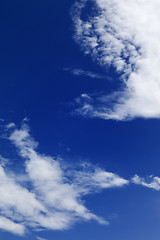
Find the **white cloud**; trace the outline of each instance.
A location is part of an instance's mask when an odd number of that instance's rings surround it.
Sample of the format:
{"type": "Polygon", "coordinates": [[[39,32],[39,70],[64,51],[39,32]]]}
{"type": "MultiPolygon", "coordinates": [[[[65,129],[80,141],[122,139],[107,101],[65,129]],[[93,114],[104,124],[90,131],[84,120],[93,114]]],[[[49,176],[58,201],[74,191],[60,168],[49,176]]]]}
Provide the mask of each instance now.
{"type": "Polygon", "coordinates": [[[7,231],[8,231],[14,234],[23,235],[25,231],[25,226],[24,228],[23,224],[18,224],[9,219],[8,219],[4,217],[0,216],[0,229],[7,231]]]}
{"type": "Polygon", "coordinates": [[[9,160],[8,159],[3,157],[0,155],[0,165],[3,166],[4,166],[9,163],[9,160]]]}
{"type": "Polygon", "coordinates": [[[129,181],[119,177],[119,176],[110,172],[106,172],[99,168],[95,168],[92,166],[91,168],[83,169],[83,171],[72,171],[69,173],[73,175],[71,176],[74,176],[74,181],[78,187],[78,191],[82,193],[83,194],[87,194],[92,192],[93,191],[98,191],[101,189],[116,187],[121,187],[124,185],[129,183],[129,181]]]}
{"type": "Polygon", "coordinates": [[[17,234],[22,235],[30,228],[35,229],[43,229],[58,230],[67,229],[72,226],[72,224],[78,221],[84,221],[95,220],[101,224],[107,225],[109,222],[91,212],[84,206],[83,196],[92,192],[96,192],[102,189],[114,187],[121,187],[129,183],[128,181],[115,174],[107,172],[99,168],[92,166],[89,169],[84,167],[76,170],[68,166],[64,168],[64,163],[62,164],[57,160],[49,156],[39,154],[36,150],[38,143],[31,138],[28,127],[24,124],[21,129],[12,128],[8,131],[12,131],[8,139],[16,146],[20,158],[24,159],[25,174],[18,176],[1,165],[0,168],[0,228],[7,231],[17,234]]]}
{"type": "Polygon", "coordinates": [[[37,236],[37,240],[46,240],[48,239],[42,238],[37,236]]]}
{"type": "Polygon", "coordinates": [[[5,127],[8,129],[12,128],[16,126],[15,123],[10,123],[5,127]]]}
{"type": "Polygon", "coordinates": [[[143,178],[141,178],[137,175],[136,175],[132,178],[132,182],[135,184],[141,185],[148,188],[154,189],[158,191],[160,191],[160,179],[159,177],[155,177],[151,176],[146,180],[143,178]]]}
{"type": "Polygon", "coordinates": [[[95,60],[104,67],[110,65],[114,67],[121,77],[122,86],[120,90],[100,99],[98,97],[96,106],[92,103],[89,104],[84,102],[81,109],[78,111],[82,114],[93,117],[98,117],[106,119],[112,119],[123,120],[136,117],[151,118],[160,118],[160,74],[159,70],[160,54],[160,32],[159,28],[160,22],[160,4],[159,0],[97,0],[93,1],[96,5],[98,11],[84,20],[81,13],[87,0],[76,3],[73,9],[73,19],[75,27],[75,40],[79,43],[85,54],[89,54],[95,60]]]}
{"type": "Polygon", "coordinates": [[[91,78],[104,79],[109,79],[109,77],[104,76],[93,72],[84,70],[80,68],[64,68],[64,71],[70,71],[73,75],[80,76],[86,76],[91,78]]]}

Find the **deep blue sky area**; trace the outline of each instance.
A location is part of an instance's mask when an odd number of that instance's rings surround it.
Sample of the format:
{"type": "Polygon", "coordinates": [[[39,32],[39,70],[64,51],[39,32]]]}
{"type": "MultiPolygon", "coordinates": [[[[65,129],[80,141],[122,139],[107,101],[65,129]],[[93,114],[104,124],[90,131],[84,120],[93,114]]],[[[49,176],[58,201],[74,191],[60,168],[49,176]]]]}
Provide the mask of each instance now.
{"type": "MultiPolygon", "coordinates": [[[[39,142],[38,152],[53,156],[61,156],[64,160],[75,164],[82,161],[87,161],[104,169],[115,173],[127,179],[137,174],[144,177],[153,174],[159,177],[160,173],[159,167],[160,147],[159,139],[160,133],[160,125],[159,120],[151,120],[137,119],[130,121],[118,121],[87,118],[74,114],[75,106],[75,99],[83,93],[111,92],[116,85],[117,74],[97,65],[89,56],[85,56],[73,39],[74,30],[70,12],[75,0],[38,0],[22,0],[1,0],[0,5],[0,30],[1,34],[0,41],[0,118],[4,119],[5,123],[14,122],[19,126],[24,117],[28,118],[32,136],[39,142]],[[79,68],[106,76],[106,79],[91,78],[87,76],[75,76],[64,68],[79,68]],[[111,77],[112,81],[107,80],[107,75],[111,77]]],[[[95,240],[159,240],[160,230],[160,196],[158,192],[135,185],[131,185],[118,189],[108,189],[100,193],[90,195],[84,198],[87,207],[98,215],[110,220],[110,226],[99,225],[95,222],[75,224],[72,229],[65,231],[45,231],[37,233],[29,233],[24,238],[34,240],[36,235],[49,240],[55,239],[62,240],[86,240],[90,239],[95,240]]],[[[1,138],[0,143],[1,155],[7,158],[12,158],[13,146],[9,146],[5,140],[1,138]]],[[[23,238],[4,232],[0,231],[0,239],[13,240],[23,238]]],[[[18,158],[14,157],[16,166],[21,163],[18,158]]]]}

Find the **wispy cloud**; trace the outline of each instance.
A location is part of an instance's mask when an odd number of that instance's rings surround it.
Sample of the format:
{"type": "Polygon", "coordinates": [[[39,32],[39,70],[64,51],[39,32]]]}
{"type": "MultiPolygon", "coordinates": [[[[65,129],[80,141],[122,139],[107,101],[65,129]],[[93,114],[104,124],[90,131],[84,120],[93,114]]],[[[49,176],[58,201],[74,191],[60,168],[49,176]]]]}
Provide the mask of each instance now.
{"type": "Polygon", "coordinates": [[[78,76],[86,76],[91,78],[104,79],[109,79],[109,77],[105,76],[89,71],[84,70],[80,68],[64,68],[64,71],[68,71],[72,73],[73,75],[78,76]]]}
{"type": "Polygon", "coordinates": [[[137,175],[136,175],[132,178],[132,182],[135,184],[141,185],[148,188],[154,189],[158,191],[160,191],[160,179],[159,177],[155,177],[151,176],[147,179],[141,178],[137,175]]]}
{"type": "Polygon", "coordinates": [[[96,220],[99,224],[108,224],[108,221],[96,215],[88,210],[85,206],[82,200],[85,195],[102,190],[103,189],[121,187],[129,183],[128,181],[111,172],[107,172],[97,167],[91,165],[88,167],[84,166],[77,169],[73,167],[65,166],[60,161],[49,156],[39,154],[36,150],[38,144],[30,135],[28,126],[24,124],[20,129],[13,128],[9,129],[11,133],[8,138],[18,151],[19,157],[24,160],[25,173],[24,178],[20,175],[21,181],[18,176],[3,166],[3,163],[0,167],[0,211],[1,215],[0,220],[0,228],[7,231],[17,234],[22,235],[29,229],[45,229],[58,230],[67,229],[72,226],[75,222],[82,221],[96,220]]]}
{"type": "Polygon", "coordinates": [[[8,159],[3,157],[0,155],[0,165],[3,166],[4,166],[9,163],[9,160],[8,159]]]}
{"type": "Polygon", "coordinates": [[[8,129],[15,127],[15,124],[14,123],[10,123],[5,127],[8,129]]]}
{"type": "Polygon", "coordinates": [[[46,240],[48,239],[42,238],[37,236],[37,240],[46,240]]]}
{"type": "Polygon", "coordinates": [[[89,54],[96,62],[104,67],[109,65],[113,66],[116,71],[121,75],[120,80],[122,83],[121,89],[115,93],[111,93],[108,98],[97,99],[97,103],[96,105],[83,102],[80,113],[92,117],[98,117],[106,119],[111,119],[124,120],[130,118],[140,117],[147,118],[160,118],[160,74],[159,70],[160,54],[160,47],[159,43],[160,39],[160,32],[159,28],[160,22],[160,17],[159,12],[160,4],[159,0],[134,0],[130,1],[122,0],[96,0],[92,2],[95,3],[93,14],[84,19],[82,16],[82,12],[87,0],[83,0],[74,4],[72,16],[75,28],[75,33],[74,38],[80,45],[85,54],[89,54]]]}

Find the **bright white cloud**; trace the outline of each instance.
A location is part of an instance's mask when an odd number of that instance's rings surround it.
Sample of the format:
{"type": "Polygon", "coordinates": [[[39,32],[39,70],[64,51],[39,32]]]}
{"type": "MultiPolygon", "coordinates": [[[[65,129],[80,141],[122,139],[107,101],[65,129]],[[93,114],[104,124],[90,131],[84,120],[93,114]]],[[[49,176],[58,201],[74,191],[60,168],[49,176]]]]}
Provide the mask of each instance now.
{"type": "Polygon", "coordinates": [[[141,185],[148,188],[154,189],[158,191],[160,191],[160,179],[159,177],[155,177],[151,176],[146,180],[143,178],[141,178],[137,175],[136,175],[132,178],[132,182],[136,184],[141,185]]]}
{"type": "Polygon", "coordinates": [[[122,86],[120,90],[109,95],[109,96],[96,99],[97,103],[95,106],[94,102],[86,103],[83,98],[82,107],[79,111],[81,114],[88,115],[92,117],[98,117],[106,119],[112,119],[123,120],[136,117],[151,118],[160,118],[160,73],[159,69],[160,55],[160,32],[159,28],[160,22],[160,0],[97,0],[93,1],[97,10],[90,16],[84,20],[81,13],[87,1],[84,0],[76,3],[73,9],[73,19],[75,27],[75,34],[74,38],[78,42],[85,53],[91,55],[91,57],[104,67],[110,65],[114,67],[121,77],[122,86]]]}
{"type": "Polygon", "coordinates": [[[46,229],[57,230],[68,229],[74,223],[81,220],[88,221],[93,219],[97,221],[101,224],[107,224],[109,222],[91,212],[84,206],[83,196],[92,192],[96,192],[102,189],[116,187],[121,187],[129,183],[128,181],[115,174],[108,172],[90,165],[89,169],[84,167],[76,170],[70,167],[66,168],[57,160],[49,156],[39,154],[36,150],[38,143],[31,138],[28,127],[24,124],[21,129],[16,129],[14,126],[10,129],[11,133],[8,139],[16,146],[20,158],[24,159],[25,174],[18,176],[10,171],[7,170],[5,166],[1,165],[0,168],[0,228],[4,230],[9,231],[16,234],[23,235],[29,228],[36,229],[42,228],[46,229]]]}
{"type": "Polygon", "coordinates": [[[14,234],[23,235],[25,231],[25,226],[24,228],[23,224],[18,224],[9,219],[6,218],[2,216],[0,216],[0,229],[7,231],[8,231],[14,234]]]}
{"type": "Polygon", "coordinates": [[[124,185],[129,183],[130,182],[110,172],[106,172],[101,169],[97,168],[93,168],[93,166],[89,169],[81,171],[72,171],[69,173],[73,175],[71,176],[74,176],[74,181],[78,187],[78,191],[85,195],[86,194],[90,193],[93,191],[98,191],[101,189],[116,187],[121,187],[124,185]]]}

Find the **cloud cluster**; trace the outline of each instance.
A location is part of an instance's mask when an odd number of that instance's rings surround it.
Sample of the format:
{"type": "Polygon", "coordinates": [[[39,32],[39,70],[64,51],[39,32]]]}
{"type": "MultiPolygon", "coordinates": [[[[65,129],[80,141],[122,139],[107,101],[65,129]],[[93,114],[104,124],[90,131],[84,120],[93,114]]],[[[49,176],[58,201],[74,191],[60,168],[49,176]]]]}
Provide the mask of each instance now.
{"type": "Polygon", "coordinates": [[[83,98],[79,112],[82,114],[93,117],[99,117],[105,119],[111,119],[124,120],[137,117],[150,118],[160,118],[160,73],[159,69],[160,55],[160,32],[159,28],[160,22],[160,4],[159,0],[94,0],[94,12],[89,16],[84,18],[82,13],[87,0],[83,0],[75,4],[73,10],[73,18],[75,29],[74,39],[79,43],[85,54],[88,54],[103,67],[108,66],[112,66],[120,75],[120,80],[122,85],[120,90],[110,94],[109,96],[104,96],[96,99],[97,103],[95,106],[93,101],[87,104],[83,98]]]}
{"type": "Polygon", "coordinates": [[[108,222],[102,218],[89,211],[84,205],[83,196],[106,188],[121,187],[129,183],[128,181],[114,174],[93,166],[88,167],[84,166],[78,169],[71,167],[64,166],[65,164],[60,161],[49,156],[39,154],[36,150],[38,144],[34,140],[30,135],[28,127],[24,124],[21,129],[16,129],[14,125],[10,129],[11,133],[8,138],[15,146],[18,151],[19,157],[23,159],[25,172],[24,176],[19,177],[7,170],[4,164],[0,164],[0,229],[11,232],[15,234],[24,235],[28,229],[43,229],[60,230],[67,229],[73,225],[76,221],[84,221],[95,220],[102,224],[108,224],[108,222]]]}
{"type": "Polygon", "coordinates": [[[87,163],[73,166],[66,164],[62,160],[38,153],[37,148],[38,144],[30,135],[28,126],[24,124],[19,130],[14,124],[8,131],[12,133],[8,136],[8,140],[16,147],[19,157],[24,161],[24,173],[20,175],[11,171],[8,167],[7,164],[9,160],[4,164],[4,160],[0,165],[0,229],[6,231],[23,236],[29,229],[38,230],[42,229],[59,230],[64,230],[69,228],[75,223],[79,221],[87,221],[94,220],[101,224],[107,225],[108,221],[98,216],[85,207],[84,200],[85,195],[99,192],[103,189],[112,188],[119,188],[131,183],[139,185],[159,191],[160,189],[160,178],[151,176],[146,180],[136,175],[130,180],[126,180],[111,172],[107,172],[99,168],[87,163]]]}

